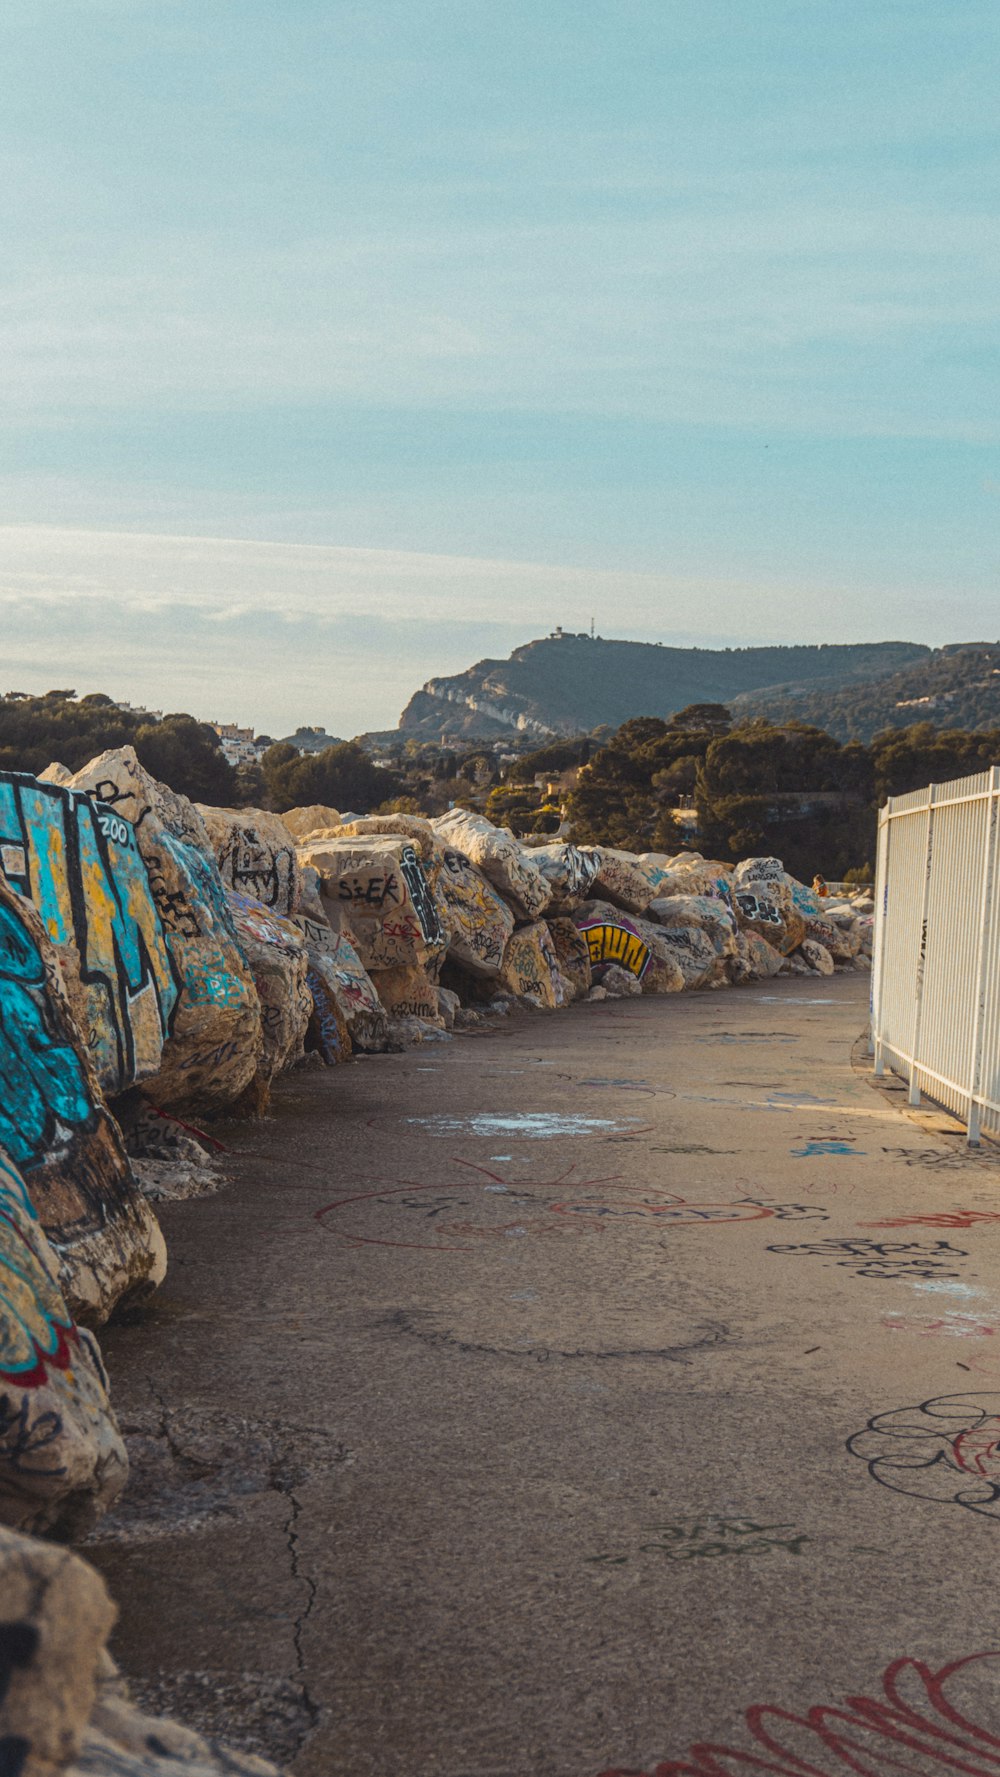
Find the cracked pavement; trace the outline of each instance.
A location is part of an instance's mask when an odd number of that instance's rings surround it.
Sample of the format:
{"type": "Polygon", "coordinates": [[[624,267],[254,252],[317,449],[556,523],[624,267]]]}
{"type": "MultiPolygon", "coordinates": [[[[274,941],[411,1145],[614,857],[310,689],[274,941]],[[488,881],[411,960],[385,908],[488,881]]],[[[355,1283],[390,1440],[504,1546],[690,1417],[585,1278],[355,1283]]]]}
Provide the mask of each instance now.
{"type": "Polygon", "coordinates": [[[127,1496],[86,1546],[121,1607],[114,1651],[141,1700],[311,1777],[579,1777],[645,1770],[703,1740],[753,1753],[743,1715],[755,1703],[796,1709],[870,1692],[890,1659],[906,1653],[943,1664],[997,1644],[994,1569],[1000,1513],[1000,1215],[995,1154],[970,1155],[943,1115],[903,1115],[900,1088],[874,1089],[858,1061],[868,982],[841,976],[722,992],[594,1004],[323,1073],[305,1070],[282,1081],[265,1124],[219,1126],[229,1183],[215,1196],[163,1206],[171,1269],[158,1298],[102,1339],[134,1472],[127,1496]]]}

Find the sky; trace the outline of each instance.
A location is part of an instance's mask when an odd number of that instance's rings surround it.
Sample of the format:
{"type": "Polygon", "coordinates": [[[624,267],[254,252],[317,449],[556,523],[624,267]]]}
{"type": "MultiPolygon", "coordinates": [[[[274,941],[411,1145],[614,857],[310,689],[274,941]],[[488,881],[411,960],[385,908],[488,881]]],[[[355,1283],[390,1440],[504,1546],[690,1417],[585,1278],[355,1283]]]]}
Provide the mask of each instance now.
{"type": "Polygon", "coordinates": [[[341,735],[390,726],[420,683],[563,627],[709,647],[761,642],[996,639],[1000,631],[1000,435],[997,79],[1000,11],[988,0],[488,0],[5,0],[0,15],[0,691],[71,686],[283,733],[306,721],[341,735]]]}

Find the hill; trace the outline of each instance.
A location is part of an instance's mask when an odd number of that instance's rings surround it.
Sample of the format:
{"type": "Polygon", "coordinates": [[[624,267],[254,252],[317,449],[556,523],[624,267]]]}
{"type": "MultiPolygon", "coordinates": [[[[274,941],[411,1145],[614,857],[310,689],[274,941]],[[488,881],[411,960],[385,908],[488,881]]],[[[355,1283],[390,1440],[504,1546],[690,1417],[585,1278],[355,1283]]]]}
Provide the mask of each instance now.
{"type": "Polygon", "coordinates": [[[774,722],[797,719],[822,728],[839,740],[857,739],[866,742],[884,729],[908,727],[917,722],[929,722],[935,727],[978,732],[1000,728],[1000,643],[951,644],[886,677],[836,688],[820,687],[805,690],[789,686],[746,694],[729,700],[735,718],[763,716],[774,722]]]}
{"type": "Polygon", "coordinates": [[[794,696],[820,687],[831,690],[891,674],[930,655],[930,650],[918,644],[899,642],[848,645],[782,646],[719,650],[687,649],[558,633],[515,649],[507,661],[484,659],[460,675],[431,679],[411,698],[400,718],[399,730],[409,738],[492,739],[514,732],[539,739],[588,732],[603,724],[616,727],[635,715],[665,716],[696,702],[728,702],[743,693],[771,690],[794,696]]]}

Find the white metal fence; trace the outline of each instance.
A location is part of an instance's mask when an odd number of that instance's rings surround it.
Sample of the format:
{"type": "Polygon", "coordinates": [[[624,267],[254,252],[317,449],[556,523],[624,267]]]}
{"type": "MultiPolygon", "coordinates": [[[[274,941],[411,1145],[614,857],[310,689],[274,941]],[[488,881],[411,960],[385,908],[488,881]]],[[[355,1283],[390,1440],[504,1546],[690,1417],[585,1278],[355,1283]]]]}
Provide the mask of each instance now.
{"type": "Polygon", "coordinates": [[[919,1103],[922,1092],[967,1122],[969,1142],[979,1142],[981,1128],[1000,1133],[1000,857],[1000,767],[991,771],[890,799],[879,814],[873,973],[872,1029],[876,1074],[888,1068],[909,1082],[911,1103],[919,1103]]]}

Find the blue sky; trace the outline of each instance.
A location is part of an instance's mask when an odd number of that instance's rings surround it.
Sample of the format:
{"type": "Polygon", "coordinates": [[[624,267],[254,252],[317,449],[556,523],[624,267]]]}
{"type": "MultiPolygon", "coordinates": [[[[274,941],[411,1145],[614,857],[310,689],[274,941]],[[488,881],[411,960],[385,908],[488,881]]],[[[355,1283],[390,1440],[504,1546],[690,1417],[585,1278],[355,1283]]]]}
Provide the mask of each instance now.
{"type": "Polygon", "coordinates": [[[419,682],[562,624],[625,636],[717,642],[911,638],[932,642],[997,636],[1000,482],[997,327],[1000,262],[996,101],[1000,15],[991,3],[678,0],[491,0],[281,0],[6,0],[0,24],[0,356],[0,689],[69,684],[279,729],[314,720],[341,734],[390,724],[419,682]]]}

